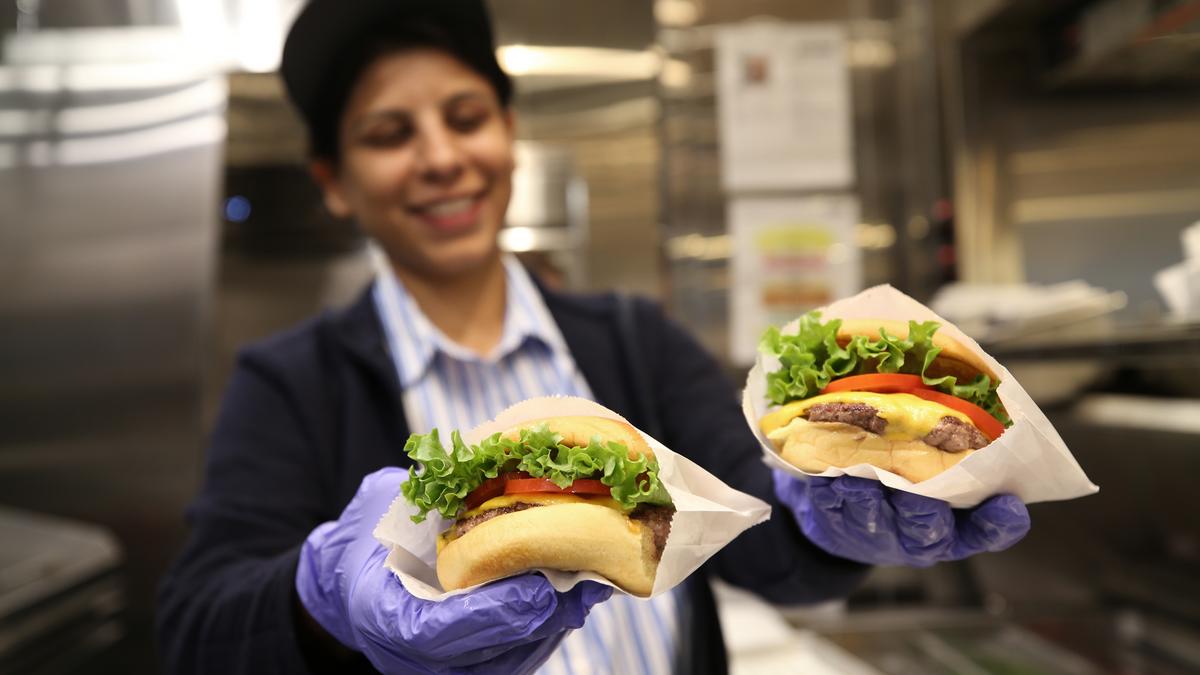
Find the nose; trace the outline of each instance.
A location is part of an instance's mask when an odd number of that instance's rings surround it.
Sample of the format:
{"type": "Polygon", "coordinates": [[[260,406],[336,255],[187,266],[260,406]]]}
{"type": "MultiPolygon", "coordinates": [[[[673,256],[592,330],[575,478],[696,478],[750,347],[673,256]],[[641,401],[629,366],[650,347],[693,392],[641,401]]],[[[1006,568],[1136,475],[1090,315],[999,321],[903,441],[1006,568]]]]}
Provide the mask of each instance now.
{"type": "Polygon", "coordinates": [[[418,169],[425,180],[437,183],[447,183],[455,181],[463,172],[463,156],[453,132],[443,124],[435,123],[426,126],[421,132],[418,153],[418,169]]]}

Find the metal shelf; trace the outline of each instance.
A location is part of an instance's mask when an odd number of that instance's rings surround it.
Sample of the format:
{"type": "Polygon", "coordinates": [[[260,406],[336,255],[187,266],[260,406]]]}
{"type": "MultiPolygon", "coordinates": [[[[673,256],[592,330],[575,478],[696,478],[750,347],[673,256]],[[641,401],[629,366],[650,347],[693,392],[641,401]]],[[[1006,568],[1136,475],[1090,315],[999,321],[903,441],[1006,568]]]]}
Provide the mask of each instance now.
{"type": "Polygon", "coordinates": [[[1182,363],[1189,359],[1196,359],[1195,363],[1200,364],[1200,323],[1185,324],[1149,324],[1123,328],[1112,334],[1097,339],[1032,342],[1010,342],[986,344],[981,345],[987,352],[1000,361],[1027,360],[1087,360],[1104,359],[1114,361],[1143,361],[1148,358],[1156,359],[1172,359],[1182,363]]]}

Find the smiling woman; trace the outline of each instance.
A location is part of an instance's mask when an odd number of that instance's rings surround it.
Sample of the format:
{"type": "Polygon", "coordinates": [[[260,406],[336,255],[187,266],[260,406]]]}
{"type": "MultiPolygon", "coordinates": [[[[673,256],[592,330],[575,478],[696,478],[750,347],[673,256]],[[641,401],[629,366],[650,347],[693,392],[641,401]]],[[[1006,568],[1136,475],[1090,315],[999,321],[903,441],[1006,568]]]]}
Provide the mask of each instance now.
{"type": "Polygon", "coordinates": [[[324,192],[327,205],[337,216],[354,216],[367,234],[379,242],[403,280],[440,282],[466,274],[502,279],[497,237],[510,198],[513,168],[512,117],[486,79],[454,57],[440,50],[419,48],[390,52],[370,63],[351,92],[338,129],[340,159],[314,158],[313,172],[324,192]]]}

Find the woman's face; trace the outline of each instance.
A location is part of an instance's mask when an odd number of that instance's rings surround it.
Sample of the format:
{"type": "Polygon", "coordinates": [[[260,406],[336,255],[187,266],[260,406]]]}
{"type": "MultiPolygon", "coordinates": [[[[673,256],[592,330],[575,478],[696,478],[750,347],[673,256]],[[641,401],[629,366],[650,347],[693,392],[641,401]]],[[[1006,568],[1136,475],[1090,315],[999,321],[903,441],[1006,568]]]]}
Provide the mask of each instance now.
{"type": "Polygon", "coordinates": [[[351,91],[339,128],[340,162],[336,167],[318,160],[312,168],[324,191],[327,205],[338,216],[355,218],[367,234],[379,242],[394,265],[421,275],[446,278],[472,271],[498,259],[497,237],[510,198],[513,162],[511,113],[502,107],[489,81],[443,50],[408,49],[383,56],[368,65],[351,91]]]}

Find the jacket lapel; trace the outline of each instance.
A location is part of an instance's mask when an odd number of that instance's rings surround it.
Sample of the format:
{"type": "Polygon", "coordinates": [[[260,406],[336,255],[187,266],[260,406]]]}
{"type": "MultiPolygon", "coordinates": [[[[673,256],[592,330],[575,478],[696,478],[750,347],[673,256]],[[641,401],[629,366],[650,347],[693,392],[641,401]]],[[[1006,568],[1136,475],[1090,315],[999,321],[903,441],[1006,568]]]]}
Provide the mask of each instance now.
{"type": "Polygon", "coordinates": [[[362,369],[369,379],[385,391],[393,410],[397,411],[398,438],[406,439],[409,434],[397,373],[386,346],[386,342],[380,318],[375,307],[372,282],[351,305],[333,315],[329,323],[337,342],[362,369]]]}

